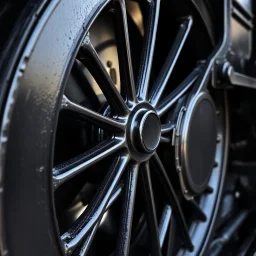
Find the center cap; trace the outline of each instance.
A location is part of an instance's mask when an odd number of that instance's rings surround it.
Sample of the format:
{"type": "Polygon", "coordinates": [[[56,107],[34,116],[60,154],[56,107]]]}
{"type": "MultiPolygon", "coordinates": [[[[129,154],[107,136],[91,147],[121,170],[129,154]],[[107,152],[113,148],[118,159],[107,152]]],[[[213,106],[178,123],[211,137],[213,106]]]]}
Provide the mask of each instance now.
{"type": "Polygon", "coordinates": [[[144,114],[139,123],[139,140],[140,148],[144,151],[148,153],[152,153],[157,147],[159,143],[160,139],[161,131],[161,126],[160,121],[157,115],[152,111],[149,111],[144,114]]]}

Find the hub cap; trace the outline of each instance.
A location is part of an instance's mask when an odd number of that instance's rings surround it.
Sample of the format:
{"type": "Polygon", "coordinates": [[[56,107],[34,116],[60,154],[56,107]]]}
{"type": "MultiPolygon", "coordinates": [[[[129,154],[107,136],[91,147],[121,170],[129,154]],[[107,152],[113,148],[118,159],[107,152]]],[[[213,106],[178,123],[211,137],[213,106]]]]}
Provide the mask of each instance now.
{"type": "Polygon", "coordinates": [[[145,113],[141,121],[139,127],[140,143],[145,151],[145,152],[152,153],[157,147],[159,143],[160,139],[161,131],[161,127],[159,119],[157,115],[152,111],[145,113]]]}
{"type": "Polygon", "coordinates": [[[131,118],[130,127],[128,127],[128,135],[127,133],[128,140],[130,140],[133,148],[129,150],[136,152],[138,154],[137,158],[138,160],[140,155],[142,161],[149,157],[149,154],[153,153],[157,147],[160,141],[161,131],[161,126],[159,118],[155,111],[142,108],[135,112],[134,117],[131,113],[131,118]]]}
{"type": "Polygon", "coordinates": [[[200,93],[189,104],[184,117],[182,125],[181,137],[178,139],[177,144],[182,146],[177,149],[181,159],[181,166],[180,166],[183,178],[186,184],[185,184],[191,195],[202,193],[206,188],[212,171],[214,167],[215,155],[216,149],[217,127],[216,109],[213,101],[208,93],[200,93]]]}

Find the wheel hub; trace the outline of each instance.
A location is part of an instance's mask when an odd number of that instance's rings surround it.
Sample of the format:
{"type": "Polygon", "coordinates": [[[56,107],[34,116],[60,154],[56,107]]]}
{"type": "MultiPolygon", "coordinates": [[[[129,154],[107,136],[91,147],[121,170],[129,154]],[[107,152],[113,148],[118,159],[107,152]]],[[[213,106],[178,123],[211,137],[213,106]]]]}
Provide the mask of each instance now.
{"type": "Polygon", "coordinates": [[[154,152],[158,145],[160,140],[161,128],[160,122],[158,116],[152,110],[148,111],[143,109],[136,114],[132,123],[131,124],[131,129],[132,133],[131,135],[133,138],[133,145],[136,150],[140,153],[145,154],[149,154],[154,152]]]}
{"type": "Polygon", "coordinates": [[[192,100],[189,105],[181,127],[180,146],[177,153],[180,155],[181,162],[180,163],[179,170],[181,173],[181,177],[183,180],[184,186],[183,191],[192,195],[193,195],[202,193],[206,188],[212,171],[214,166],[216,147],[217,128],[216,109],[213,101],[208,93],[201,93],[192,100]]]}
{"type": "Polygon", "coordinates": [[[153,108],[149,105],[139,104],[132,110],[128,119],[128,123],[126,136],[127,140],[128,147],[131,154],[134,159],[141,162],[147,160],[152,155],[159,145],[161,133],[161,124],[158,116],[153,108]]]}

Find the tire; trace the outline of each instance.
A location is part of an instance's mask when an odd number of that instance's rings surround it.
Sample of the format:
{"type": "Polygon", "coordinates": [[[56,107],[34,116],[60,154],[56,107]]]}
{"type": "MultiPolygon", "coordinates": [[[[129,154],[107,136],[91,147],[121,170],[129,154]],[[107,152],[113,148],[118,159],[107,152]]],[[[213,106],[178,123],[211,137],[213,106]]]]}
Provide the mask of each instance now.
{"type": "Polygon", "coordinates": [[[216,46],[211,32],[193,2],[176,4],[156,0],[138,4],[123,1],[87,0],[54,0],[50,1],[33,1],[19,6],[20,18],[13,20],[12,33],[3,41],[0,78],[1,84],[0,98],[1,114],[0,168],[1,174],[1,254],[10,256],[27,255],[47,256],[68,255],[190,255],[207,255],[208,244],[212,237],[219,208],[226,171],[229,140],[228,102],[226,92],[212,88],[209,82],[202,82],[202,76],[206,74],[206,60],[216,46]],[[139,23],[133,18],[134,13],[144,21],[139,23]],[[171,30],[166,37],[166,25],[171,30]]]}

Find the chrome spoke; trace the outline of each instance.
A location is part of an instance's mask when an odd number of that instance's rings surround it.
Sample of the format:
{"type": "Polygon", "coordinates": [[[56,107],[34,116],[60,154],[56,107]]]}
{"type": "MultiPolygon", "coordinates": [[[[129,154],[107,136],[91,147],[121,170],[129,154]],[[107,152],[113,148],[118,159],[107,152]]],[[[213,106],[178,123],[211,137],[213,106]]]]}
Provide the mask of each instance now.
{"type": "Polygon", "coordinates": [[[115,15],[116,15],[115,26],[118,53],[120,73],[121,87],[121,91],[128,100],[129,101],[136,102],[136,94],[132,64],[129,37],[127,20],[126,9],[126,5],[124,0],[115,0],[115,10],[116,8],[115,15]]]}
{"type": "Polygon", "coordinates": [[[170,182],[164,167],[161,162],[161,161],[156,153],[155,153],[152,159],[153,162],[156,168],[159,179],[168,198],[169,202],[171,206],[176,220],[179,227],[179,230],[183,239],[183,241],[185,245],[188,250],[193,250],[193,246],[188,229],[183,212],[182,211],[181,207],[175,192],[170,182]]]}
{"type": "Polygon", "coordinates": [[[141,169],[142,175],[144,196],[146,205],[146,210],[147,226],[149,234],[149,239],[151,247],[151,255],[154,256],[158,256],[162,255],[160,246],[159,235],[157,220],[156,213],[155,203],[153,194],[153,190],[151,180],[150,169],[149,164],[148,162],[141,164],[141,169]]]}
{"type": "Polygon", "coordinates": [[[193,21],[191,17],[189,17],[185,19],[185,20],[180,26],[178,33],[171,49],[161,70],[153,86],[152,92],[150,96],[150,101],[153,106],[157,105],[164,90],[173,71],[174,67],[183,48],[192,26],[193,21]]]}
{"type": "Polygon", "coordinates": [[[113,132],[117,132],[124,131],[125,129],[125,124],[121,123],[121,122],[108,117],[106,117],[100,114],[85,107],[79,105],[71,101],[65,96],[63,96],[62,105],[61,105],[63,110],[69,110],[74,112],[82,116],[86,119],[90,121],[97,126],[107,131],[113,132]]]}
{"type": "Polygon", "coordinates": [[[162,143],[163,143],[167,144],[171,142],[171,139],[163,136],[161,136],[160,141],[162,143]]]}
{"type": "MultiPolygon", "coordinates": [[[[98,221],[95,225],[91,231],[87,236],[82,244],[81,248],[78,251],[75,255],[76,256],[86,256],[90,248],[90,246],[97,231],[100,223],[100,221],[98,221]]],[[[107,211],[117,199],[121,194],[122,190],[122,188],[120,185],[114,192],[111,196],[109,200],[106,208],[105,211],[107,211]]]]}
{"type": "Polygon", "coordinates": [[[163,124],[161,127],[161,133],[162,135],[170,132],[173,131],[174,127],[175,129],[175,124],[173,123],[169,123],[167,124],[163,124]]]}
{"type": "Polygon", "coordinates": [[[139,167],[137,163],[136,165],[132,165],[128,167],[128,171],[124,190],[123,208],[122,210],[120,230],[119,237],[118,236],[116,255],[125,256],[129,256],[130,242],[132,226],[133,214],[135,200],[137,181],[139,167]]]}
{"type": "Polygon", "coordinates": [[[83,171],[91,166],[91,165],[95,164],[101,160],[112,154],[123,147],[124,141],[122,140],[116,139],[112,139],[112,140],[104,142],[96,146],[87,152],[72,159],[60,165],[56,166],[53,170],[53,181],[54,187],[55,189],[65,182],[83,171]]]}
{"type": "Polygon", "coordinates": [[[164,209],[160,220],[159,227],[159,235],[160,247],[162,248],[167,234],[168,228],[170,225],[171,218],[172,212],[171,207],[168,205],[166,205],[164,209]]]}
{"type": "Polygon", "coordinates": [[[155,44],[157,29],[159,16],[160,6],[160,0],[151,0],[153,1],[148,1],[146,2],[148,9],[148,20],[146,25],[146,29],[145,33],[143,50],[141,60],[140,69],[137,88],[138,90],[138,98],[143,101],[147,99],[147,96],[149,84],[151,70],[153,59],[155,44]]]}

